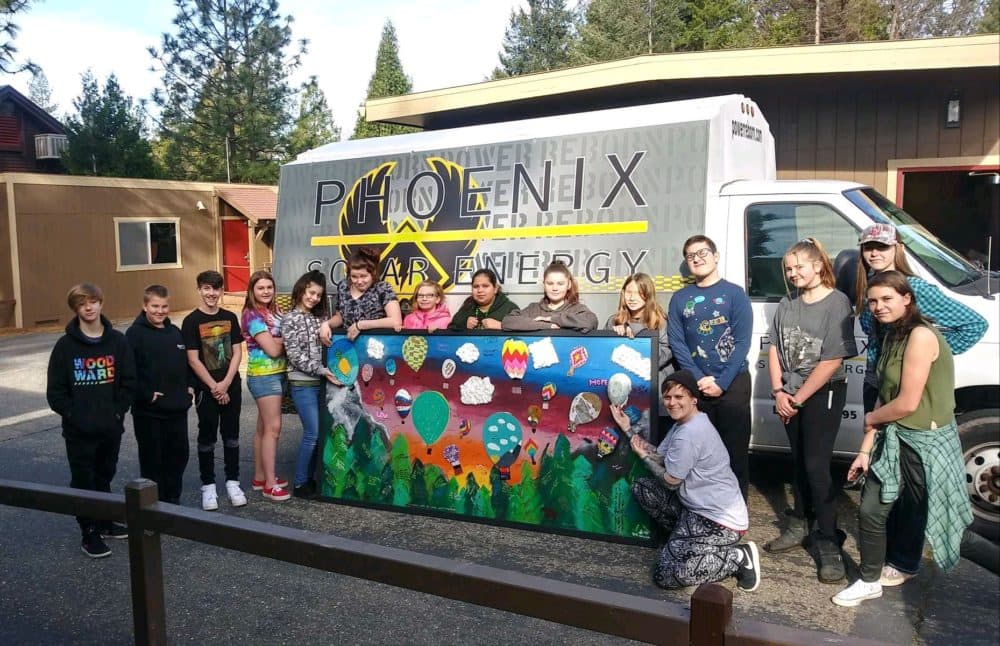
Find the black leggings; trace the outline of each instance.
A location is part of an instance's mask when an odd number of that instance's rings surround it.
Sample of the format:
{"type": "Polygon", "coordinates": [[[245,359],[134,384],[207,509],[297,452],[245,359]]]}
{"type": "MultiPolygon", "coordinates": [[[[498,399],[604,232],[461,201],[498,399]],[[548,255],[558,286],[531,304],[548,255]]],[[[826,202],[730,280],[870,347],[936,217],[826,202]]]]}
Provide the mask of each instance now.
{"type": "Polygon", "coordinates": [[[698,396],[698,408],[705,413],[716,429],[729,455],[731,468],[737,479],[744,501],[747,501],[749,480],[749,460],[748,456],[751,431],[750,397],[751,393],[751,380],[748,372],[743,372],[736,377],[725,392],[719,397],[698,396]]]}
{"type": "Polygon", "coordinates": [[[846,381],[830,382],[811,396],[785,426],[793,458],[794,479],[793,483],[795,515],[816,522],[820,537],[835,540],[836,536],[835,498],[838,492],[834,486],[830,468],[834,446],[846,400],[846,381]]]}

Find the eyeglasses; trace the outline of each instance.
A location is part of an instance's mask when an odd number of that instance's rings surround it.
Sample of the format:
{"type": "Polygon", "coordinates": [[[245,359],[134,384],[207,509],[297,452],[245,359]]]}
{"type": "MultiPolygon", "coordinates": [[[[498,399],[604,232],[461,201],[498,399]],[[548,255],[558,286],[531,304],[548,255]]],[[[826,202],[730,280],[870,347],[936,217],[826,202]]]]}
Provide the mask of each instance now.
{"type": "Polygon", "coordinates": [[[708,257],[712,253],[711,249],[706,247],[694,252],[688,253],[684,256],[687,261],[692,261],[696,257],[704,259],[708,257]]]}
{"type": "Polygon", "coordinates": [[[422,293],[424,294],[418,293],[415,298],[433,298],[437,296],[436,293],[422,293]]]}

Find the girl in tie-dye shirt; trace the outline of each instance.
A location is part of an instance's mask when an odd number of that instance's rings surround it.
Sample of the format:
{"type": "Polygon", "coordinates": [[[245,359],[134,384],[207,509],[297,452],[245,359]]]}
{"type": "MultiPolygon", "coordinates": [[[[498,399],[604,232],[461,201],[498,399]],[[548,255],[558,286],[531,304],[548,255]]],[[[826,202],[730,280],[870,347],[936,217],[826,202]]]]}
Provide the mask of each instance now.
{"type": "Polygon", "coordinates": [[[248,349],[247,385],[257,405],[258,413],[254,443],[254,477],[251,483],[254,490],[262,490],[265,497],[277,501],[287,500],[290,496],[288,482],[277,477],[275,473],[275,460],[277,445],[281,430],[281,403],[287,365],[283,340],[280,329],[281,313],[275,304],[275,286],[273,278],[268,271],[257,271],[250,278],[241,323],[248,349]]]}

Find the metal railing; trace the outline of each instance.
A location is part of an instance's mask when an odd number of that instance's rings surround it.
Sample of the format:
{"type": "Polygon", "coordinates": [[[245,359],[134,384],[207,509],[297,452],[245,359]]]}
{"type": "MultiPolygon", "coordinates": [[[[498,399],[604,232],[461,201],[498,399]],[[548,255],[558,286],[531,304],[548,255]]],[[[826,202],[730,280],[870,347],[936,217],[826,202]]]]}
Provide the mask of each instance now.
{"type": "Polygon", "coordinates": [[[701,584],[692,596],[690,608],[677,604],[394,548],[157,502],[157,484],[145,479],[127,483],[124,496],[55,486],[0,479],[0,504],[62,514],[127,522],[135,644],[167,644],[167,632],[160,534],[164,534],[330,572],[336,573],[616,636],[657,644],[762,646],[766,644],[876,644],[869,641],[733,618],[731,590],[716,584],[701,584]]]}

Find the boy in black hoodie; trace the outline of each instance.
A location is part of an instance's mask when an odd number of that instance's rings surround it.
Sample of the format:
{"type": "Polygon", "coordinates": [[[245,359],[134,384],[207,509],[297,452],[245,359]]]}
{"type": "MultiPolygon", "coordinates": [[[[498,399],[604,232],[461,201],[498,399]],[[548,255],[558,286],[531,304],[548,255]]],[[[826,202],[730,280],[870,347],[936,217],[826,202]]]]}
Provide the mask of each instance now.
{"type": "MultiPolygon", "coordinates": [[[[71,474],[71,488],[108,492],[116,471],[125,414],[132,402],[136,385],[136,376],[132,353],[124,336],[102,315],[103,293],[97,285],[82,283],[71,288],[67,296],[68,306],[77,314],[66,327],[66,334],[56,342],[48,364],[46,398],[51,409],[60,415],[71,474]]],[[[82,534],[81,550],[90,558],[110,557],[111,551],[102,538],[127,538],[127,531],[120,524],[77,516],[82,534]]]]}
{"type": "Polygon", "coordinates": [[[132,413],[138,447],[141,476],[157,482],[160,501],[179,504],[183,474],[189,458],[187,427],[187,410],[192,404],[193,389],[188,382],[188,367],[186,350],[181,331],[169,321],[168,289],[160,285],[150,285],[145,289],[143,309],[125,334],[134,353],[138,382],[132,413]]]}

